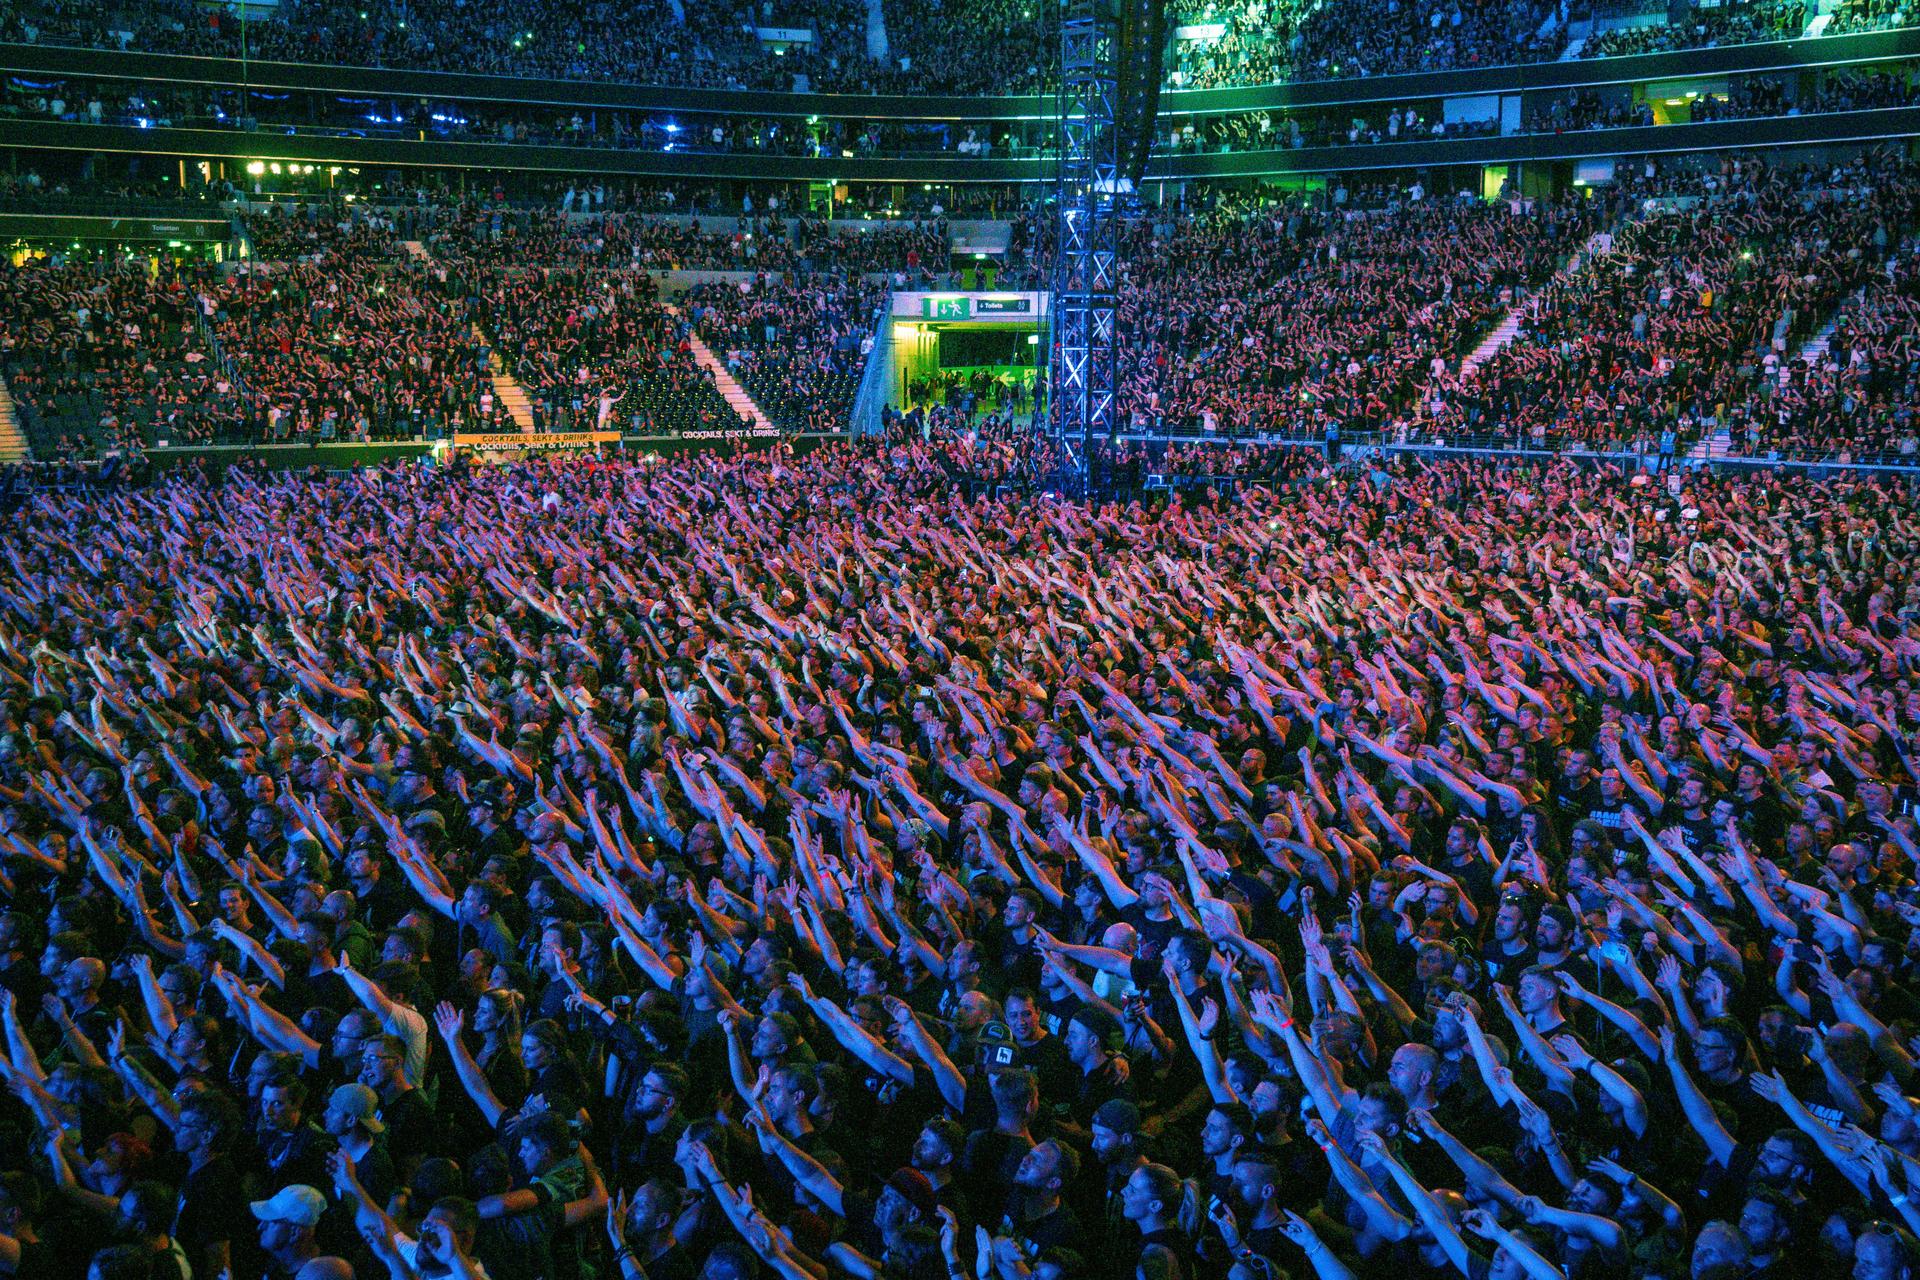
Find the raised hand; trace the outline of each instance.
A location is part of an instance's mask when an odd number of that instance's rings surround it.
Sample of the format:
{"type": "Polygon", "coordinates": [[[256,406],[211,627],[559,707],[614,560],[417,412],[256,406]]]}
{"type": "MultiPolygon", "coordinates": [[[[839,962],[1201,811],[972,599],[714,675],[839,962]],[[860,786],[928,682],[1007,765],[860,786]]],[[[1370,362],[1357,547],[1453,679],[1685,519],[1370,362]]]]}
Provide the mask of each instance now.
{"type": "Polygon", "coordinates": [[[606,1231],[611,1244],[617,1253],[626,1248],[625,1230],[629,1211],[629,1203],[627,1193],[623,1190],[618,1190],[606,1210],[606,1231]]]}
{"type": "Polygon", "coordinates": [[[1638,1176],[1615,1161],[1601,1157],[1592,1159],[1587,1162],[1586,1168],[1591,1172],[1607,1178],[1622,1186],[1630,1185],[1638,1176]]]}
{"type": "Polygon", "coordinates": [[[436,1026],[443,1037],[450,1042],[457,1040],[465,1027],[465,1014],[449,1002],[442,1001],[436,1007],[434,1016],[436,1026]]]}
{"type": "Polygon", "coordinates": [[[1216,1196],[1211,1199],[1207,1207],[1207,1216],[1219,1231],[1229,1251],[1237,1250],[1240,1244],[1241,1236],[1236,1215],[1228,1203],[1216,1196]]]}
{"type": "Polygon", "coordinates": [[[1555,1053],[1577,1070],[1586,1070],[1595,1060],[1594,1056],[1571,1034],[1554,1035],[1548,1042],[1555,1053]]]}
{"type": "Polygon", "coordinates": [[[1504,1233],[1491,1213],[1483,1209],[1469,1209],[1462,1214],[1461,1220],[1464,1227],[1474,1235],[1487,1240],[1496,1240],[1504,1233]]]}

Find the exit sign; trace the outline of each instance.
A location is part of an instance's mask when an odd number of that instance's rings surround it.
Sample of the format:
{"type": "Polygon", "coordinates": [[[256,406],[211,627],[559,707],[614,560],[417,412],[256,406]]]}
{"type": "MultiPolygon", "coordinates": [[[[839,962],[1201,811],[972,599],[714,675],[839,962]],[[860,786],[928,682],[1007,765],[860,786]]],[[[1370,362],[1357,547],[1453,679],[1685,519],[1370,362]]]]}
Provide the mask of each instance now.
{"type": "Polygon", "coordinates": [[[971,299],[967,297],[948,297],[930,296],[922,299],[923,318],[935,320],[965,320],[971,317],[971,299]]]}

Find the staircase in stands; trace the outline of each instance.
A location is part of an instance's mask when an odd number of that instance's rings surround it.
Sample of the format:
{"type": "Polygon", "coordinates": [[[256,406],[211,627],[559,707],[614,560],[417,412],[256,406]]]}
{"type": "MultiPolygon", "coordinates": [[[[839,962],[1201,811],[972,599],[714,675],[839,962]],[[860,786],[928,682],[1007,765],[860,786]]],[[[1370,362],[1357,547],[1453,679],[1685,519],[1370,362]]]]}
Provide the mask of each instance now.
{"type": "MultiPolygon", "coordinates": [[[[1840,323],[1864,298],[1863,289],[1855,292],[1837,306],[1820,329],[1809,337],[1778,366],[1777,377],[1782,388],[1789,384],[1795,368],[1813,369],[1824,362],[1840,323]]],[[[1731,432],[1723,426],[1699,441],[1688,454],[1689,461],[1696,463],[1715,460],[1732,455],[1731,432]]]]}
{"type": "Polygon", "coordinates": [[[1857,290],[1837,306],[1824,325],[1812,335],[1795,351],[1790,359],[1782,363],[1778,371],[1780,382],[1784,385],[1789,381],[1792,369],[1797,365],[1812,369],[1824,361],[1830,348],[1832,339],[1842,321],[1864,298],[1865,289],[1857,290]]]}
{"type": "MultiPolygon", "coordinates": [[[[687,335],[688,341],[696,362],[709,373],[723,398],[737,415],[745,419],[756,428],[769,429],[774,427],[773,420],[757,405],[720,358],[715,355],[690,326],[687,335]]],[[[676,316],[683,314],[673,305],[665,305],[664,309],[676,316]]]]}
{"type": "Polygon", "coordinates": [[[16,406],[4,381],[0,381],[0,464],[13,464],[31,460],[31,450],[19,424],[16,406]]]}
{"type": "MultiPolygon", "coordinates": [[[[1469,375],[1512,342],[1528,317],[1533,300],[1541,295],[1537,290],[1513,304],[1499,323],[1461,362],[1460,373],[1462,377],[1469,375]]],[[[1558,274],[1562,276],[1570,276],[1576,273],[1591,259],[1605,254],[1611,250],[1613,233],[1611,229],[1594,233],[1570,258],[1558,274]]]]}
{"type": "MultiPolygon", "coordinates": [[[[536,430],[530,397],[506,367],[497,351],[492,349],[491,341],[478,324],[473,323],[472,331],[476,339],[488,345],[489,375],[496,401],[522,433],[532,433],[536,430]]],[[[402,247],[411,258],[430,263],[433,257],[419,240],[402,241],[402,247]]]]}
{"type": "MultiPolygon", "coordinates": [[[[524,388],[507,369],[497,350],[493,350],[490,345],[488,355],[489,373],[497,403],[508,415],[522,433],[532,433],[535,429],[531,400],[524,388]]],[[[477,323],[472,326],[475,337],[484,343],[490,341],[477,323]]]]}

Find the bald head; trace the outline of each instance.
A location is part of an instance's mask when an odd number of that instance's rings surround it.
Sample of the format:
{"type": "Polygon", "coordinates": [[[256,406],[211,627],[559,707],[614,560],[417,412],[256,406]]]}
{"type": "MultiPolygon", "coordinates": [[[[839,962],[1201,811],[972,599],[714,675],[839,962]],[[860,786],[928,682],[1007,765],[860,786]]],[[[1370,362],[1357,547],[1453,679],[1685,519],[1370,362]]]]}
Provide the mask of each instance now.
{"type": "Polygon", "coordinates": [[[295,1274],[294,1280],[356,1280],[352,1264],[337,1256],[324,1256],[309,1260],[295,1274]]]}
{"type": "Polygon", "coordinates": [[[85,956],[70,960],[62,972],[60,983],[61,994],[70,1000],[96,995],[104,984],[107,974],[105,963],[96,957],[85,956]]]}

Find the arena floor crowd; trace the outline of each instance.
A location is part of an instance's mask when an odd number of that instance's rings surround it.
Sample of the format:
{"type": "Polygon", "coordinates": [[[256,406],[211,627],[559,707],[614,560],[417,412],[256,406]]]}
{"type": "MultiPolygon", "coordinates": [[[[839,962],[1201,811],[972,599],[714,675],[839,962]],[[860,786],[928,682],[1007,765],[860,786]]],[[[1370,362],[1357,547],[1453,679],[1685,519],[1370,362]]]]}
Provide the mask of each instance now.
{"type": "Polygon", "coordinates": [[[1257,482],[1080,504],[1005,483],[1047,469],[1029,443],[935,425],[880,442],[627,462],[297,472],[181,470],[119,493],[40,494],[14,513],[0,556],[0,1272],[27,1277],[509,1277],[1268,1280],[1275,1276],[1902,1277],[1919,1263],[1915,834],[1920,529],[1906,482],[1459,461],[1335,466],[1309,451],[1267,452],[1257,482]]]}

